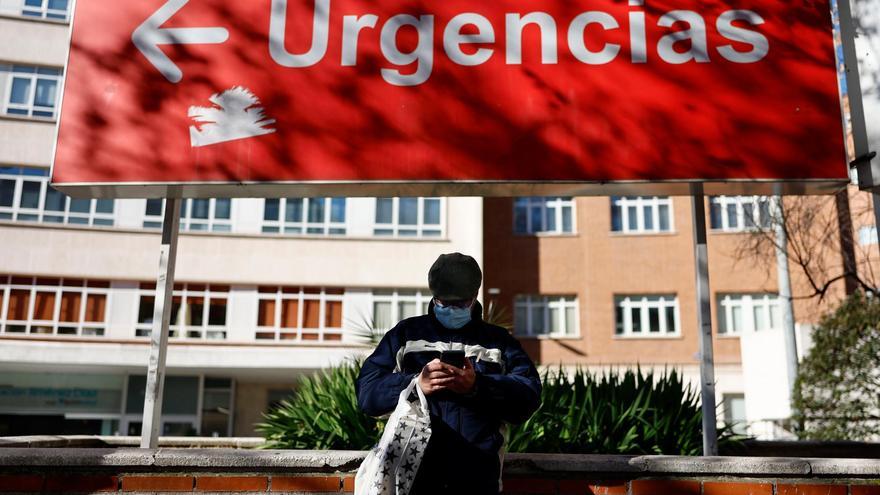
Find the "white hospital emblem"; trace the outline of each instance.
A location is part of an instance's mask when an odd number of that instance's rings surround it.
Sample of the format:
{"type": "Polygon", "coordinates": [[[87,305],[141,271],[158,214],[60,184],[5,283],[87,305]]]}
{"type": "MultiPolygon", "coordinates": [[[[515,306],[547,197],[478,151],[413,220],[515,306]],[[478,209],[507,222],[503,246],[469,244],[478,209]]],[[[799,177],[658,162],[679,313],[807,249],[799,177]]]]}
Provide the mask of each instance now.
{"type": "Polygon", "coordinates": [[[220,93],[213,94],[209,99],[215,106],[207,107],[191,106],[188,111],[188,116],[196,123],[190,128],[191,147],[198,147],[273,133],[277,130],[271,127],[275,120],[266,118],[263,107],[259,106],[261,100],[248,89],[240,86],[236,86],[220,93]]]}

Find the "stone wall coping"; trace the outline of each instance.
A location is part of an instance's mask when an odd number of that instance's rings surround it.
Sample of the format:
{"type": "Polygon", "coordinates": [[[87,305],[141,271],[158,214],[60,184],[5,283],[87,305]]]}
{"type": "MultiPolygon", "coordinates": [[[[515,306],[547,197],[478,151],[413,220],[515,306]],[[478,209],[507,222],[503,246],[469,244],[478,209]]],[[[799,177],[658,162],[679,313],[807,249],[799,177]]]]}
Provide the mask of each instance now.
{"type": "MultiPolygon", "coordinates": [[[[33,435],[31,436],[22,436],[0,437],[0,447],[92,447],[96,448],[105,447],[139,447],[141,438],[137,436],[70,435],[33,435]]],[[[182,436],[161,436],[158,441],[159,447],[201,448],[226,448],[247,449],[258,448],[264,444],[265,440],[261,437],[204,437],[182,436]]]]}
{"type": "MultiPolygon", "coordinates": [[[[160,448],[155,450],[134,448],[68,448],[0,448],[0,471],[10,468],[20,471],[30,468],[37,470],[47,467],[97,471],[108,470],[123,470],[142,471],[160,467],[164,471],[234,471],[238,472],[279,471],[318,473],[355,472],[366,453],[361,451],[253,450],[210,448],[160,448]]],[[[806,458],[646,456],[545,454],[508,454],[505,459],[505,474],[538,476],[551,473],[557,476],[592,474],[627,478],[672,475],[731,475],[761,478],[769,476],[777,477],[880,478],[880,459],[828,459],[806,458]]]]}
{"type": "MultiPolygon", "coordinates": [[[[727,456],[804,458],[861,458],[880,459],[880,442],[828,441],[787,441],[745,440],[741,446],[733,446],[720,454],[727,456]]],[[[77,435],[55,436],[41,435],[34,436],[0,437],[0,447],[70,447],[93,448],[116,447],[140,447],[140,436],[105,436],[77,435]]],[[[191,436],[163,437],[158,439],[158,446],[164,448],[220,448],[253,449],[260,448],[266,441],[260,437],[195,437],[191,436]]]]}

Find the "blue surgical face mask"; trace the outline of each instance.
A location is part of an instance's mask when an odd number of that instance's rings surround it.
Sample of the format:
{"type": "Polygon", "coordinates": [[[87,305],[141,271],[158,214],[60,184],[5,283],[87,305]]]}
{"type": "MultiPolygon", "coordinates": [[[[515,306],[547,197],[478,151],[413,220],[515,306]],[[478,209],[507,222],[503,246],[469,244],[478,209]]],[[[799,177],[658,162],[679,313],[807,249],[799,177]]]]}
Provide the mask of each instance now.
{"type": "Polygon", "coordinates": [[[435,299],[434,313],[439,322],[447,329],[459,329],[461,328],[471,321],[471,308],[467,307],[461,308],[453,306],[443,306],[436,302],[435,299]]]}

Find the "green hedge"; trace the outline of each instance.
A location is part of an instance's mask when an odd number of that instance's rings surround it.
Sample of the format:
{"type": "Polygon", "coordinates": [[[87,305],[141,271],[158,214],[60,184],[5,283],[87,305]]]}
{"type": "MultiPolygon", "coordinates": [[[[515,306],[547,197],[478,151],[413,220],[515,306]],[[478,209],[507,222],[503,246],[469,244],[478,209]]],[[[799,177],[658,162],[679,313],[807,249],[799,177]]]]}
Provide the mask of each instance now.
{"type": "MultiPolygon", "coordinates": [[[[698,394],[685,384],[675,370],[656,375],[641,370],[595,374],[578,369],[571,375],[558,371],[545,373],[543,377],[542,406],[527,422],[510,429],[508,447],[510,452],[529,452],[698,455],[702,454],[701,413],[698,394]]],[[[256,427],[266,440],[265,448],[296,449],[339,449],[365,450],[373,446],[380,436],[384,422],[368,416],[357,410],[354,384],[360,369],[360,362],[351,361],[302,380],[292,396],[264,414],[265,421],[256,427]]],[[[723,445],[737,441],[727,427],[719,430],[719,443],[723,445]]]]}

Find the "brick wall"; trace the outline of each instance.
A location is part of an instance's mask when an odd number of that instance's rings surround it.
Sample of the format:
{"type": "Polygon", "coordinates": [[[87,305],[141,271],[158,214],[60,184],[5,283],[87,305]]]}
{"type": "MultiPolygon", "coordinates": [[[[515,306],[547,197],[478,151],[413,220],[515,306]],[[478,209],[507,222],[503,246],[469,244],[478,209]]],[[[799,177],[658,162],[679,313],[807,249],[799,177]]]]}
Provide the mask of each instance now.
{"type": "MultiPolygon", "coordinates": [[[[355,472],[363,457],[362,452],[237,450],[231,449],[174,449],[0,448],[0,493],[103,493],[154,494],[177,493],[352,493],[355,472]]],[[[601,456],[545,454],[510,454],[505,464],[504,494],[683,495],[880,495],[880,460],[719,457],[713,458],[662,456],[601,456]]]]}
{"type": "MultiPolygon", "coordinates": [[[[232,474],[215,473],[193,474],[171,474],[132,473],[112,475],[107,474],[43,475],[36,474],[0,475],[0,493],[128,493],[132,494],[173,493],[351,493],[353,489],[353,477],[348,475],[232,474]]],[[[505,494],[528,495],[731,495],[880,495],[880,480],[765,480],[759,479],[745,480],[708,478],[609,480],[545,477],[512,478],[505,479],[505,494]]]]}

